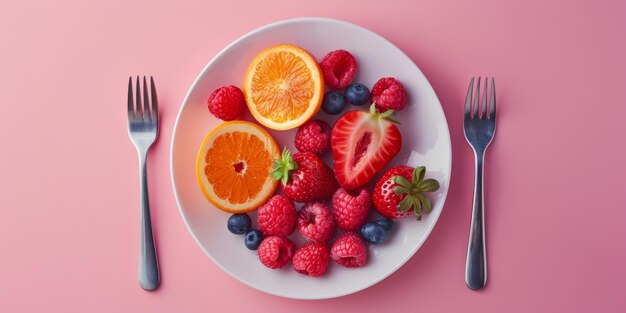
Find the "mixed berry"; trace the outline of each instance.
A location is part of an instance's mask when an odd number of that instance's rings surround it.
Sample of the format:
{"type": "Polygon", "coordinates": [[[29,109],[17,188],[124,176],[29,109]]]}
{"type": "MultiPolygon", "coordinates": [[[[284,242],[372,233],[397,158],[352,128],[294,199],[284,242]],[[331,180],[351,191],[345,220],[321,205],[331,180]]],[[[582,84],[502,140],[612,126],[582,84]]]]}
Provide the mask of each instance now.
{"type": "Polygon", "coordinates": [[[387,110],[401,111],[407,106],[407,95],[401,83],[397,79],[390,77],[385,77],[378,80],[372,89],[371,94],[372,99],[379,111],[383,112],[387,110]]]}
{"type": "Polygon", "coordinates": [[[243,213],[244,214],[235,214],[230,217],[227,222],[227,227],[230,232],[234,234],[243,234],[247,232],[250,228],[252,223],[251,219],[247,214],[243,213]]]}
{"type": "Polygon", "coordinates": [[[357,70],[357,63],[355,57],[346,50],[336,50],[330,52],[320,61],[319,65],[322,71],[326,85],[332,89],[341,90],[346,88],[352,82],[357,70]]]}
{"type": "MultiPolygon", "coordinates": [[[[365,266],[368,260],[368,244],[382,244],[391,236],[395,227],[394,220],[413,214],[418,221],[431,210],[431,203],[426,193],[436,191],[440,185],[435,179],[425,179],[425,168],[401,165],[388,168],[389,164],[400,151],[402,144],[402,135],[393,114],[407,108],[408,96],[400,81],[392,77],[380,78],[370,89],[362,83],[353,82],[358,68],[356,58],[346,50],[334,50],[323,57],[319,64],[327,90],[321,103],[321,109],[328,114],[340,115],[348,105],[359,106],[369,105],[369,110],[350,110],[339,117],[332,127],[320,118],[314,118],[300,125],[295,135],[294,144],[298,151],[294,154],[285,147],[280,158],[274,160],[271,176],[281,183],[282,193],[273,196],[257,209],[257,229],[253,228],[253,222],[248,214],[234,214],[228,219],[227,228],[231,233],[244,235],[245,247],[257,251],[259,262],[272,269],[282,268],[291,262],[296,272],[312,277],[323,275],[329,267],[331,259],[340,266],[352,268],[365,266]],[[321,158],[331,150],[333,167],[329,167],[321,158]],[[292,236],[300,236],[307,242],[297,248],[292,236]],[[383,218],[371,219],[372,207],[383,218]],[[373,182],[374,176],[387,169],[377,181],[373,182]]],[[[218,118],[227,121],[241,117],[247,101],[240,89],[232,85],[216,89],[209,97],[208,104],[209,111],[218,118]]]]}
{"type": "Polygon", "coordinates": [[[360,83],[352,83],[347,87],[345,91],[345,95],[347,102],[353,105],[357,106],[361,106],[368,103],[370,100],[370,90],[364,85],[360,83]]]}
{"type": "Polygon", "coordinates": [[[259,230],[254,229],[247,232],[246,232],[245,236],[245,240],[244,242],[246,247],[251,250],[257,250],[260,244],[264,237],[262,232],[259,230]]]}
{"type": "Polygon", "coordinates": [[[229,86],[225,86],[217,89],[208,97],[208,109],[216,118],[226,121],[235,120],[243,114],[246,104],[243,92],[236,86],[231,85],[229,86]]]}
{"type": "Polygon", "coordinates": [[[340,92],[335,90],[330,91],[325,93],[322,105],[322,109],[327,113],[333,115],[339,114],[345,109],[346,105],[346,99],[344,95],[340,92]]]}
{"type": "Polygon", "coordinates": [[[308,151],[320,155],[330,150],[332,128],[325,122],[318,119],[313,119],[299,127],[296,133],[294,143],[297,150],[301,152],[308,151]]]}

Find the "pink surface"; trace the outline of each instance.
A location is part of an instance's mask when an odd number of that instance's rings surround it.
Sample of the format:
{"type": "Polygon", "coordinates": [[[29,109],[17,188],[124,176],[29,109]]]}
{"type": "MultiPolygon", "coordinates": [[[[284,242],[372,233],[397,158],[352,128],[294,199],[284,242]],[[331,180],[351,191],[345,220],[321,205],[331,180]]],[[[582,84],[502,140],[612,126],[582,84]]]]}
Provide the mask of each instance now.
{"type": "Polygon", "coordinates": [[[375,5],[360,1],[277,1],[272,9],[255,1],[227,1],[220,5],[206,1],[67,1],[41,2],[4,0],[0,5],[0,126],[3,148],[0,157],[0,312],[189,312],[193,311],[310,312],[344,311],[377,312],[396,310],[427,312],[626,312],[624,285],[626,278],[626,212],[623,207],[626,100],[626,6],[623,1],[434,1],[383,1],[375,5]],[[439,96],[449,121],[453,147],[453,178],[448,199],[437,227],[415,257],[388,279],[360,293],[326,301],[297,301],[270,296],[250,288],[226,275],[202,253],[189,234],[176,207],[169,177],[169,146],[175,117],[186,91],[200,69],[222,48],[244,33],[269,22],[301,16],[322,16],[348,20],[378,32],[403,49],[427,75],[439,96]],[[489,279],[487,288],[477,293],[464,286],[463,275],[472,196],[473,158],[462,134],[462,104],[470,75],[493,75],[497,78],[499,123],[496,138],[487,156],[486,208],[489,279]],[[149,180],[162,277],[162,287],[156,292],[141,291],[136,280],[138,247],[139,201],[136,154],[127,136],[125,106],[127,77],[138,74],[153,74],[156,79],[162,111],[162,134],[149,159],[149,180]]]}

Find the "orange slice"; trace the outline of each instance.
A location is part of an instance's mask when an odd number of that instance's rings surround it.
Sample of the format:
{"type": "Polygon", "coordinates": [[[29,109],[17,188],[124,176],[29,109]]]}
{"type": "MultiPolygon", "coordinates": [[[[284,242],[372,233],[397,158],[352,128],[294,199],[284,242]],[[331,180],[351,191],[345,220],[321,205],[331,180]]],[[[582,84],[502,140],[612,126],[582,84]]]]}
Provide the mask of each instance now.
{"type": "Polygon", "coordinates": [[[323,99],[324,85],[323,76],[316,60],[307,51],[294,45],[282,44],[265,49],[256,56],[249,66],[243,86],[243,90],[249,110],[257,121],[270,129],[283,130],[291,129],[301,125],[307,121],[319,111],[323,99]]]}
{"type": "Polygon", "coordinates": [[[215,206],[224,211],[232,213],[241,213],[255,210],[272,196],[276,189],[278,182],[271,176],[273,160],[280,158],[279,148],[271,136],[261,127],[253,123],[242,121],[232,121],[223,123],[211,131],[206,137],[201,147],[197,158],[196,169],[197,179],[202,190],[207,199],[215,206]]]}

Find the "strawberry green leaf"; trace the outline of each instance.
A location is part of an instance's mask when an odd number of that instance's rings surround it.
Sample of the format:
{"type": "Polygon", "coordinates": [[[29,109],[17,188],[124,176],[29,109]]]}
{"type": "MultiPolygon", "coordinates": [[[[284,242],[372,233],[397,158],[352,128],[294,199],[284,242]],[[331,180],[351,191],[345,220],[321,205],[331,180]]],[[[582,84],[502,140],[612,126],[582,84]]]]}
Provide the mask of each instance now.
{"type": "Polygon", "coordinates": [[[370,106],[369,110],[370,116],[374,119],[382,119],[386,120],[395,124],[402,124],[398,121],[390,116],[396,112],[393,110],[388,110],[384,112],[381,113],[377,111],[376,105],[377,104],[373,103],[370,106]]]}
{"type": "Polygon", "coordinates": [[[437,180],[433,179],[426,179],[418,185],[418,187],[421,191],[426,192],[433,192],[439,189],[440,187],[439,183],[437,180]]]}
{"type": "Polygon", "coordinates": [[[384,119],[395,124],[396,124],[400,125],[401,123],[400,121],[394,118],[390,117],[385,117],[384,119]]]}
{"type": "Polygon", "coordinates": [[[416,220],[420,221],[421,219],[422,221],[421,213],[419,211],[421,210],[414,210],[414,215],[416,216],[416,220]]]}
{"type": "Polygon", "coordinates": [[[282,153],[282,156],[280,160],[273,160],[273,168],[272,177],[277,180],[280,180],[283,185],[285,185],[288,183],[290,172],[297,169],[298,167],[297,163],[293,159],[289,150],[285,147],[282,153]]]}
{"type": "Polygon", "coordinates": [[[419,184],[423,179],[425,174],[425,170],[426,170],[424,166],[419,166],[414,169],[412,176],[412,180],[413,184],[419,184]]]}
{"type": "Polygon", "coordinates": [[[409,210],[413,205],[412,197],[408,196],[407,196],[398,203],[398,208],[397,206],[398,211],[403,212],[405,212],[409,210]]]}
{"type": "Polygon", "coordinates": [[[380,118],[386,119],[387,118],[391,116],[395,111],[393,110],[388,110],[380,114],[380,118]]]}
{"type": "Polygon", "coordinates": [[[413,208],[414,214],[417,220],[421,220],[423,211],[429,214],[432,210],[432,204],[429,198],[423,193],[437,191],[440,187],[439,182],[434,179],[428,179],[424,180],[426,169],[424,166],[419,166],[414,169],[410,182],[404,177],[398,175],[392,178],[397,185],[393,190],[398,194],[406,194],[405,198],[398,205],[400,211],[405,212],[413,208]]]}
{"type": "Polygon", "coordinates": [[[421,203],[419,199],[420,198],[416,196],[412,196],[412,204],[415,210],[422,212],[421,211],[421,207],[422,207],[421,203]]]}
{"type": "Polygon", "coordinates": [[[407,194],[409,191],[408,189],[402,186],[395,186],[393,190],[397,195],[407,194]]]}
{"type": "Polygon", "coordinates": [[[422,204],[422,208],[427,212],[425,213],[430,213],[432,210],[430,199],[426,196],[422,194],[418,194],[419,199],[422,204]]]}
{"type": "Polygon", "coordinates": [[[412,189],[412,185],[405,177],[398,175],[394,176],[393,175],[392,179],[395,183],[401,186],[407,188],[405,189],[410,190],[412,189]]]}
{"type": "Polygon", "coordinates": [[[370,106],[369,110],[371,115],[373,115],[373,116],[377,114],[375,103],[372,103],[370,106]]]}

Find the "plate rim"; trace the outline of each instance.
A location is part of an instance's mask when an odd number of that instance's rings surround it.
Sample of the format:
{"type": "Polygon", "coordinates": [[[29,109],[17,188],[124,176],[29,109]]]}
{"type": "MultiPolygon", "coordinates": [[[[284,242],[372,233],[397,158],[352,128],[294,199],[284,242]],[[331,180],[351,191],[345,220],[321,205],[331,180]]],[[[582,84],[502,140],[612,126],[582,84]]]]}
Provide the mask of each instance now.
{"type": "Polygon", "coordinates": [[[436,225],[445,206],[452,177],[452,147],[449,127],[446,116],[438,96],[431,84],[419,67],[405,52],[383,36],[369,29],[354,23],[332,18],[320,17],[301,17],[281,20],[265,24],[240,36],[225,47],[208,62],[197,75],[184,97],[177,114],[173,129],[170,147],[170,174],[173,191],[177,206],[181,217],[197,246],[223,271],[243,284],[264,293],[285,298],[305,300],[316,300],[337,298],[359,292],[368,288],[387,278],[407,263],[421,247],[428,238],[436,225]],[[300,22],[319,22],[339,24],[349,27],[356,28],[380,39],[394,47],[412,64],[415,70],[424,77],[436,100],[439,105],[437,109],[441,112],[446,132],[444,137],[448,144],[448,167],[450,171],[447,184],[441,199],[441,208],[434,217],[434,222],[426,230],[425,235],[410,253],[394,266],[389,269],[368,284],[354,288],[350,288],[342,292],[329,296],[292,296],[262,289],[250,284],[234,273],[222,266],[203,246],[192,229],[182,208],[175,181],[174,164],[174,148],[181,116],[193,92],[206,72],[226,54],[230,49],[244,40],[259,33],[271,28],[300,22]]]}

